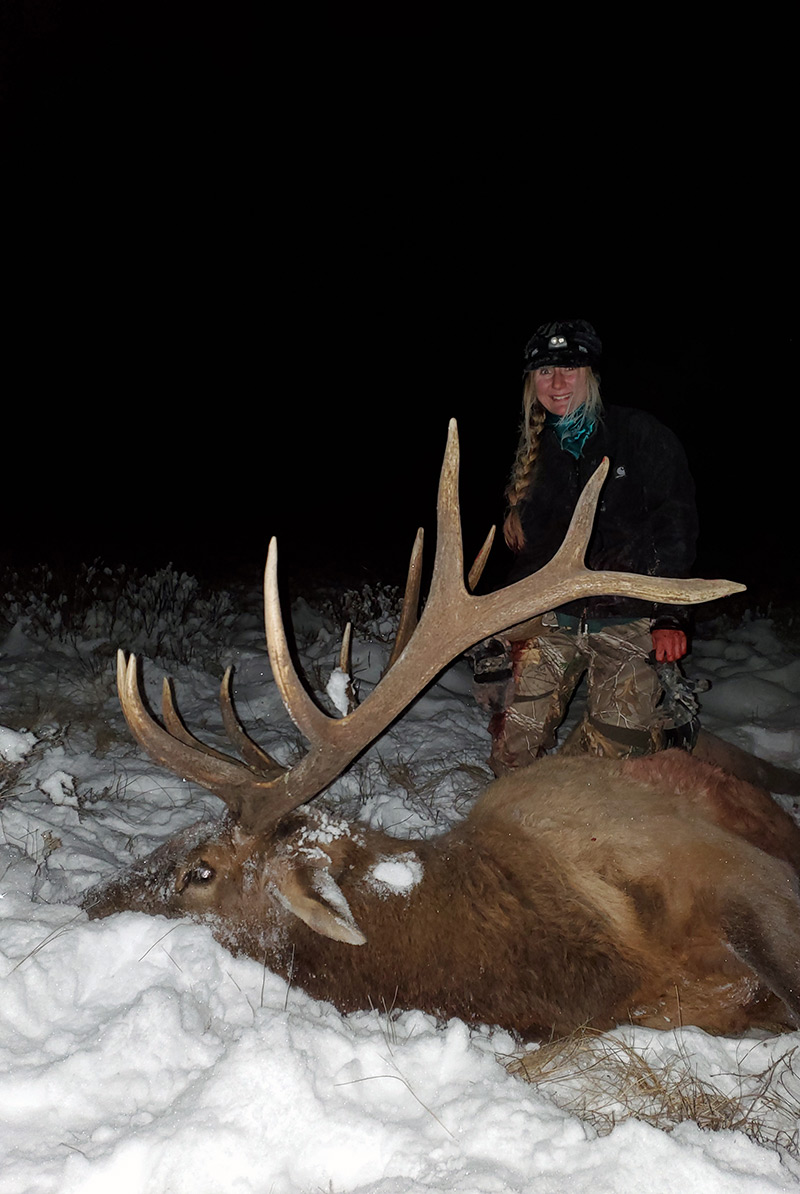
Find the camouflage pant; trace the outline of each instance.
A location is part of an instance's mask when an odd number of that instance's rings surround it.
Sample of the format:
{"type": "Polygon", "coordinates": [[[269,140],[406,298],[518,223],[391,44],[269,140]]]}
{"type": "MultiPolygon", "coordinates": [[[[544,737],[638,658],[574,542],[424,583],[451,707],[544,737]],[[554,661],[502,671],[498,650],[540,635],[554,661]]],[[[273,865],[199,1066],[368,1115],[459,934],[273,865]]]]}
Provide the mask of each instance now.
{"type": "MultiPolygon", "coordinates": [[[[509,707],[494,716],[489,726],[492,739],[491,766],[497,775],[527,764],[555,746],[557,730],[566,715],[568,704],[584,674],[588,681],[587,710],[579,729],[580,749],[596,755],[619,758],[650,753],[661,746],[655,711],[662,693],[659,678],[649,659],[652,648],[649,620],[644,619],[623,623],[610,623],[595,632],[542,624],[535,637],[511,644],[515,694],[509,707]]],[[[545,621],[556,618],[552,615],[544,615],[545,621]]]]}

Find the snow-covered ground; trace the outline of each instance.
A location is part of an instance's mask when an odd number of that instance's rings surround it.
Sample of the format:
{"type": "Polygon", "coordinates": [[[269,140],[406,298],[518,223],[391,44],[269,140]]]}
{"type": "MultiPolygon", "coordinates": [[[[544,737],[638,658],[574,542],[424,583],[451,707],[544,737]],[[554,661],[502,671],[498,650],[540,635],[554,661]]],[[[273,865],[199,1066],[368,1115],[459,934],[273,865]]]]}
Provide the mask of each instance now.
{"type": "MultiPolygon", "coordinates": [[[[247,959],[234,959],[199,925],[127,913],[90,923],[76,905],[82,892],[199,818],[219,814],[219,801],[160,770],[133,744],[118,710],[107,643],[67,643],[34,636],[22,617],[0,643],[0,1010],[0,1194],[316,1194],[492,1194],[496,1192],[662,1194],[778,1194],[800,1184],[796,1114],[800,1108],[800,1073],[792,1073],[790,1051],[800,1046],[800,1035],[726,1040],[691,1029],[662,1033],[621,1028],[608,1039],[617,1047],[631,1046],[658,1072],[676,1063],[750,1111],[750,1135],[740,1130],[706,1131],[689,1119],[667,1132],[626,1114],[624,1103],[602,1086],[602,1060],[584,1074],[571,1062],[548,1081],[533,1086],[505,1069],[519,1048],[506,1033],[442,1024],[418,1012],[340,1015],[247,959]],[[769,1091],[751,1102],[750,1094],[772,1068],[769,1091]]],[[[439,832],[464,811],[488,778],[485,719],[471,699],[469,670],[462,661],[451,668],[325,797],[399,836],[439,832]]],[[[726,630],[715,624],[695,645],[687,672],[714,681],[703,701],[704,725],[773,761],[792,765],[800,746],[800,664],[767,619],[752,619],[726,630]]],[[[286,762],[298,744],[272,683],[258,614],[252,610],[226,632],[217,663],[235,665],[238,712],[264,747],[286,762]]],[[[202,663],[170,664],[184,720],[212,744],[225,749],[216,699],[219,673],[203,650],[202,663]]],[[[321,692],[336,661],[337,629],[325,614],[300,601],[295,607],[298,648],[312,685],[321,692]]],[[[387,658],[387,618],[377,615],[354,647],[354,669],[363,692],[376,681],[387,658]]],[[[144,672],[154,708],[165,665],[148,662],[144,672]]]]}

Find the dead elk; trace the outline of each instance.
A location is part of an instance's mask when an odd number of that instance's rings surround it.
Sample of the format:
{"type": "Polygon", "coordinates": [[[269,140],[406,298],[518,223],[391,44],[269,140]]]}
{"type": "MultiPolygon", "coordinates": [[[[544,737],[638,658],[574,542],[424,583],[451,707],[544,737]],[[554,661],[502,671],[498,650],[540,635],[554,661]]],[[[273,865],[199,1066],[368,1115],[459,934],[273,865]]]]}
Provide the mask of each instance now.
{"type": "MultiPolygon", "coordinates": [[[[135,658],[119,658],[118,683],[124,714],[137,740],[158,763],[216,793],[228,807],[219,823],[195,825],[109,884],[89,891],[83,903],[92,918],[127,909],[206,920],[226,948],[253,956],[310,993],[346,1012],[376,1006],[420,1009],[439,1016],[500,1025],[527,1037],[566,1033],[582,1024],[603,1028],[626,1021],[658,1028],[689,1024],[720,1033],[800,1025],[800,830],[765,792],[677,750],[631,762],[553,757],[490,784],[463,823],[434,840],[400,840],[304,805],[342,771],[449,661],[483,638],[579,595],[624,593],[659,601],[703,601],[736,590],[729,582],[678,580],[588,571],[583,561],[604,469],[587,486],[560,552],[540,573],[494,594],[476,597],[465,588],[457,489],[457,439],[452,424],[439,492],[437,549],[430,594],[419,622],[403,617],[392,665],[361,706],[341,719],[328,718],[308,696],[291,663],[278,603],[276,545],[270,547],[265,586],[265,617],[272,670],[289,713],[311,744],[307,755],[290,771],[279,766],[248,737],[234,714],[228,674],[222,684],[222,719],[244,762],[204,746],[184,727],[165,681],[162,726],[144,707],[135,658]]],[[[407,610],[417,608],[420,535],[410,569],[407,610]]]]}

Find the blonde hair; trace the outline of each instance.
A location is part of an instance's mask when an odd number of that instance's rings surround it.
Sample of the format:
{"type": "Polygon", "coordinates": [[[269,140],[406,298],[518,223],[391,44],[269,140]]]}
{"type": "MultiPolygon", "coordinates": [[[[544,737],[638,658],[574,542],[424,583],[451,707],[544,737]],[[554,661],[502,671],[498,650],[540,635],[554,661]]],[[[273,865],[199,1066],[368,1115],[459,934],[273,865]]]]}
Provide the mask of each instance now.
{"type": "MultiPolygon", "coordinates": [[[[504,539],[512,551],[518,552],[526,545],[518,508],[529,490],[539,452],[540,441],[547,413],[536,397],[534,371],[526,374],[523,395],[523,417],[520,429],[520,434],[510,478],[505,494],[509,508],[503,526],[504,539]]],[[[589,423],[602,417],[602,402],[599,385],[599,377],[587,366],[587,396],[583,404],[568,417],[576,430],[580,431],[589,423]]]]}

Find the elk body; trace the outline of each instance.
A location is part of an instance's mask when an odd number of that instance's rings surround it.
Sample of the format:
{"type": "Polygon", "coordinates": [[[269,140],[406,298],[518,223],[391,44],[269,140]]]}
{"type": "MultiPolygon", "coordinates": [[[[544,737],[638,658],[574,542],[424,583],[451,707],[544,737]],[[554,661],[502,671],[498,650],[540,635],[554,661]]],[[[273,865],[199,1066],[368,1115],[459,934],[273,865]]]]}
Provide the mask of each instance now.
{"type": "MultiPolygon", "coordinates": [[[[661,600],[700,601],[735,590],[728,582],[680,581],[587,571],[582,563],[602,475],[589,482],[561,551],[539,574],[493,595],[472,597],[464,587],[458,507],[456,432],[452,429],[440,487],[437,556],[429,598],[418,625],[404,613],[391,667],[363,705],[340,720],[330,719],[311,701],[293,670],[279,615],[274,544],[268,562],[265,606],[270,660],[287,709],[312,744],[301,764],[286,772],[248,738],[234,715],[228,673],[221,689],[224,722],[245,763],[209,749],[185,729],[165,683],[162,726],[147,711],[140,692],[136,660],[120,658],[118,681],[125,716],[138,740],[156,761],[217,793],[229,809],[220,822],[193,827],[84,900],[91,917],[128,909],[207,921],[223,946],[255,957],[317,998],[329,1000],[344,1012],[371,1007],[418,1008],[439,1016],[500,1025],[528,1037],[565,1033],[583,1024],[605,1029],[623,1020],[659,1028],[688,1024],[723,1033],[800,1025],[800,830],[765,791],[678,751],[631,761],[552,757],[490,784],[464,822],[433,841],[400,840],[304,805],[351,761],[446,663],[475,642],[575,596],[620,592],[661,600]]],[[[410,572],[406,612],[418,605],[419,540],[410,572]]]]}

